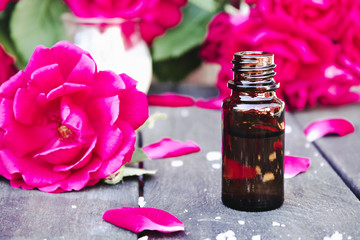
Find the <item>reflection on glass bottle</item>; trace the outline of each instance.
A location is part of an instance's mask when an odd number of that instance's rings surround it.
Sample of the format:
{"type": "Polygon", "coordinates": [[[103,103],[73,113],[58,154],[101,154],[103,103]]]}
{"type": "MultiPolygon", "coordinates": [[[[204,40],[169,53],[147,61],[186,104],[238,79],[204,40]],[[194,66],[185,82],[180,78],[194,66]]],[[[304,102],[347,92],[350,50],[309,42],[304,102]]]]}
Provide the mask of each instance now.
{"type": "Polygon", "coordinates": [[[138,27],[138,22],[135,20],[126,20],[119,18],[79,18],[74,16],[69,13],[67,13],[62,16],[67,31],[68,39],[85,50],[89,52],[97,64],[99,70],[111,70],[119,74],[124,72],[139,82],[137,88],[147,94],[152,78],[152,62],[150,52],[148,46],[141,37],[138,27]]]}
{"type": "Polygon", "coordinates": [[[222,174],[222,200],[225,205],[231,208],[248,211],[261,211],[274,209],[280,207],[284,200],[284,103],[276,97],[275,90],[278,86],[274,80],[274,55],[264,52],[240,52],[234,54],[233,64],[234,80],[228,82],[228,87],[232,89],[231,95],[224,100],[222,110],[223,130],[222,149],[223,153],[222,174]]]}

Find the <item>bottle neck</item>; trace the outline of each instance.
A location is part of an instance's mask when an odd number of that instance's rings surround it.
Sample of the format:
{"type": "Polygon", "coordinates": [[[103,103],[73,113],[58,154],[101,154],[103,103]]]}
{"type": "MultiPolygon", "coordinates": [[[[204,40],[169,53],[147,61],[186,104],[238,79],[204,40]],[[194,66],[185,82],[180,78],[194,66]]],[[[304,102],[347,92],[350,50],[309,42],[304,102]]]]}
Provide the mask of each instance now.
{"type": "MultiPolygon", "coordinates": [[[[264,52],[252,52],[243,52],[235,53],[232,61],[233,65],[232,70],[234,73],[234,79],[228,82],[228,87],[234,91],[245,92],[269,92],[273,91],[279,87],[279,84],[276,83],[274,79],[275,73],[274,69],[276,66],[274,63],[274,55],[264,52]]],[[[255,95],[250,93],[249,93],[249,95],[255,95]]]]}
{"type": "Polygon", "coordinates": [[[267,101],[276,98],[276,94],[275,91],[240,91],[236,89],[232,89],[231,92],[231,97],[239,98],[240,100],[245,101],[267,101]]]}

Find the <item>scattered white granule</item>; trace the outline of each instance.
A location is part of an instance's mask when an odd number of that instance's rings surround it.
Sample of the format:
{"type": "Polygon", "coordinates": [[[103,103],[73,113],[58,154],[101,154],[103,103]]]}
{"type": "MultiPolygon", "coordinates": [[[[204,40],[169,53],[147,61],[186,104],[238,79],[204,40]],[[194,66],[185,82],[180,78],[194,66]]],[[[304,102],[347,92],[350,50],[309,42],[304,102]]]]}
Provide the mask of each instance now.
{"type": "Polygon", "coordinates": [[[235,233],[233,231],[229,230],[227,232],[218,234],[216,238],[216,240],[236,240],[235,233]]]}
{"type": "Polygon", "coordinates": [[[72,210],[73,209],[76,209],[78,207],[75,205],[71,205],[72,210]]]}
{"type": "Polygon", "coordinates": [[[275,221],[273,221],[272,224],[272,226],[281,226],[281,224],[275,221]]]}
{"type": "Polygon", "coordinates": [[[139,240],[148,240],[148,236],[144,236],[138,239],[139,240]]]}
{"type": "Polygon", "coordinates": [[[308,142],[305,143],[305,148],[310,148],[311,144],[308,142]]]}
{"type": "Polygon", "coordinates": [[[217,163],[213,164],[212,163],[212,168],[216,169],[220,169],[221,168],[221,164],[217,163]]]}
{"type": "Polygon", "coordinates": [[[189,116],[190,114],[189,110],[185,109],[181,110],[181,116],[185,118],[189,116]]]}
{"type": "Polygon", "coordinates": [[[138,198],[138,206],[140,207],[144,207],[146,203],[146,202],[143,196],[142,196],[138,198]]]}
{"type": "Polygon", "coordinates": [[[252,236],[252,240],[261,240],[261,235],[254,235],[256,236],[252,236]]]}
{"type": "Polygon", "coordinates": [[[244,220],[240,220],[237,222],[241,225],[244,225],[245,223],[245,221],[244,220]]]}
{"type": "Polygon", "coordinates": [[[206,156],[207,160],[210,161],[214,161],[221,160],[222,156],[221,152],[215,151],[211,151],[207,153],[206,156]]]}
{"type": "Polygon", "coordinates": [[[214,218],[217,220],[220,220],[221,218],[222,217],[218,216],[214,218]]]}
{"type": "Polygon", "coordinates": [[[285,128],[285,133],[291,133],[292,131],[292,127],[290,125],[286,125],[285,128]]]}
{"type": "Polygon", "coordinates": [[[334,231],[336,232],[330,237],[326,236],[325,238],[324,236],[324,240],[342,240],[343,238],[342,233],[341,235],[338,231],[334,231]]]}
{"type": "Polygon", "coordinates": [[[171,162],[171,166],[174,167],[180,167],[184,165],[182,164],[184,164],[182,160],[174,160],[171,162]]]}

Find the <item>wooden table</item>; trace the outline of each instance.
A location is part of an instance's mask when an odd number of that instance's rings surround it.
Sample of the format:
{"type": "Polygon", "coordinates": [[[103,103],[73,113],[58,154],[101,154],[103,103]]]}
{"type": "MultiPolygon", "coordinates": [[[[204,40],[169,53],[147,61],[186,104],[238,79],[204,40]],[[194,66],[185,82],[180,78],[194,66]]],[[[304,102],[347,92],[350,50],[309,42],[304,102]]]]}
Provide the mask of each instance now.
{"type": "MultiPolygon", "coordinates": [[[[168,114],[168,120],[157,121],[154,128],[143,130],[144,145],[169,137],[182,141],[193,140],[202,148],[200,152],[182,157],[147,161],[143,164],[145,168],[159,170],[154,176],[144,177],[144,188],[145,206],[163,209],[178,217],[185,225],[186,231],[167,234],[161,234],[154,232],[145,232],[138,235],[110,224],[102,220],[102,215],[107,209],[138,205],[139,187],[138,178],[131,178],[120,184],[113,186],[102,184],[76,192],[57,194],[49,194],[34,190],[28,191],[12,188],[6,179],[0,177],[0,239],[139,239],[188,239],[195,240],[224,239],[225,234],[234,236],[239,239],[321,239],[342,234],[342,239],[360,239],[360,156],[359,152],[360,146],[360,104],[337,108],[319,108],[293,114],[287,113],[286,118],[287,131],[286,136],[286,154],[311,158],[312,164],[307,172],[285,181],[285,203],[280,209],[266,212],[255,213],[236,211],[225,207],[221,202],[221,159],[207,160],[208,152],[221,152],[221,117],[219,111],[199,109],[194,107],[186,108],[174,108],[150,107],[150,113],[160,112],[168,114]],[[344,137],[329,136],[312,143],[307,142],[302,131],[309,122],[328,117],[344,117],[352,121],[355,126],[355,133],[344,137]]],[[[189,93],[193,95],[213,94],[215,90],[202,88],[195,91],[193,86],[182,86],[172,90],[189,93]]],[[[158,88],[154,92],[167,90],[170,88],[158,88]]]]}

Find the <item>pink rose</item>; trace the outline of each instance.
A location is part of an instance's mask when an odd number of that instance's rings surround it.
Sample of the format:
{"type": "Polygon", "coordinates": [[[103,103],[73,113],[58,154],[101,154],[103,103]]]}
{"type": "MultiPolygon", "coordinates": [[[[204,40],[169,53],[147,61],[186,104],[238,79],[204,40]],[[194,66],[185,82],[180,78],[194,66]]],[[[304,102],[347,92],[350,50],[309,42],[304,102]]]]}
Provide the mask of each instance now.
{"type": "Polygon", "coordinates": [[[12,1],[19,1],[17,0],[1,0],[0,3],[0,12],[5,10],[8,4],[12,1]]]}
{"type": "Polygon", "coordinates": [[[7,80],[18,71],[14,64],[14,59],[10,56],[8,55],[4,49],[0,43],[0,84],[7,80]]]}
{"type": "Polygon", "coordinates": [[[217,63],[219,59],[223,59],[228,52],[228,44],[231,44],[233,41],[232,37],[233,35],[234,26],[239,25],[248,20],[248,17],[240,15],[232,16],[224,12],[221,12],[214,17],[209,24],[208,29],[207,35],[202,48],[200,52],[200,56],[205,60],[212,63],[217,63]]]}
{"type": "Polygon", "coordinates": [[[165,33],[166,29],[176,26],[180,22],[182,15],[180,8],[186,4],[188,0],[137,0],[115,1],[109,0],[99,1],[77,0],[64,0],[76,16],[84,18],[90,18],[94,17],[103,18],[123,18],[127,20],[134,20],[136,19],[140,21],[140,32],[144,40],[149,44],[153,41],[154,38],[165,33]]]}
{"type": "Polygon", "coordinates": [[[350,60],[355,62],[360,63],[360,24],[358,19],[360,14],[360,10],[357,15],[355,15],[353,20],[351,23],[350,27],[348,27],[345,33],[340,42],[342,50],[342,53],[346,55],[350,60]]]}
{"type": "Polygon", "coordinates": [[[324,34],[334,40],[340,39],[343,33],[348,27],[353,12],[359,7],[359,0],[332,0],[320,1],[298,0],[247,0],[247,3],[256,5],[252,13],[264,15],[283,15],[291,18],[296,22],[302,23],[324,34]]]}
{"type": "MultiPolygon", "coordinates": [[[[239,51],[254,50],[260,50],[274,53],[277,66],[276,70],[277,74],[275,78],[278,82],[281,82],[280,93],[284,98],[290,106],[297,109],[304,106],[303,104],[294,104],[290,99],[295,98],[292,89],[292,84],[306,85],[310,84],[321,87],[319,83],[324,77],[324,70],[333,62],[334,56],[334,45],[329,39],[302,24],[291,21],[291,19],[273,15],[263,19],[252,17],[232,27],[232,35],[227,35],[224,42],[217,43],[220,53],[217,62],[223,66],[220,72],[217,85],[221,93],[225,91],[228,93],[226,86],[227,82],[232,77],[231,66],[231,60],[234,53],[239,51]]],[[[205,46],[202,52],[209,51],[205,41],[205,46]]],[[[210,32],[207,37],[214,36],[210,32]]],[[[219,28],[215,30],[219,33],[219,28]]]]}
{"type": "Polygon", "coordinates": [[[89,54],[73,44],[66,42],[59,42],[50,49],[40,46],[36,48],[25,70],[20,71],[6,82],[1,85],[0,90],[1,101],[0,110],[1,114],[0,127],[3,133],[1,141],[2,148],[0,152],[0,175],[10,180],[12,187],[30,189],[36,188],[46,192],[59,192],[77,190],[96,184],[99,180],[113,173],[131,159],[136,138],[135,131],[148,117],[148,108],[145,94],[136,90],[136,82],[125,74],[119,76],[110,71],[97,71],[96,64],[89,54]]]}

